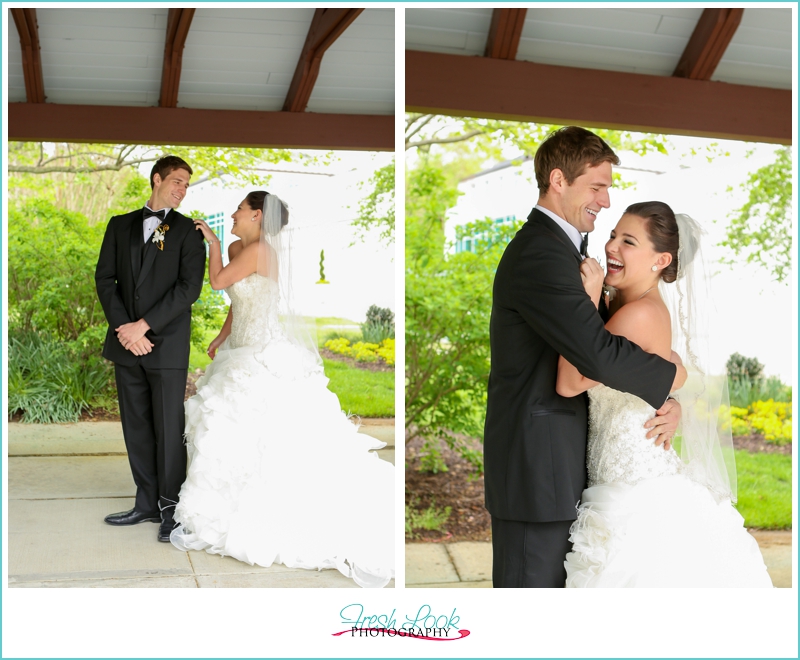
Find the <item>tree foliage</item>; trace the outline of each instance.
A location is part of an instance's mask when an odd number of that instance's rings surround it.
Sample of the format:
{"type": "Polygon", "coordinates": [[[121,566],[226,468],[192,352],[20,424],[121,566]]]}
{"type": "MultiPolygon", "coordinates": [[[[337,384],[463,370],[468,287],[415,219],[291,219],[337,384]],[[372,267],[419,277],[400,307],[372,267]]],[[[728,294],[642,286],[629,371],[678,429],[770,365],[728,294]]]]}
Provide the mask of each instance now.
{"type": "Polygon", "coordinates": [[[139,166],[152,164],[163,155],[172,154],[183,158],[192,168],[194,182],[203,178],[234,177],[238,186],[242,182],[255,186],[264,186],[269,178],[267,165],[284,162],[297,162],[306,165],[328,160],[330,155],[320,156],[282,149],[229,148],[207,147],[123,145],[25,142],[10,142],[9,147],[9,196],[15,201],[32,198],[48,199],[61,208],[82,213],[92,223],[105,222],[123,202],[132,185],[141,193],[135,204],[142,204],[150,194],[149,180],[138,173],[139,166]]]}
{"type": "Polygon", "coordinates": [[[792,224],[792,184],[791,180],[792,164],[790,147],[782,147],[776,150],[774,161],[752,173],[742,187],[748,194],[747,202],[729,217],[730,223],[726,231],[726,239],[720,244],[731,250],[733,257],[725,258],[724,262],[730,265],[741,264],[741,256],[745,257],[746,263],[754,263],[768,270],[778,282],[786,282],[791,272],[792,224]]]}
{"type": "Polygon", "coordinates": [[[504,248],[517,227],[500,227],[488,219],[471,223],[459,229],[459,235],[478,237],[474,242],[475,252],[453,253],[444,241],[445,212],[455,204],[458,192],[453,181],[449,181],[442,165],[434,158],[426,158],[409,174],[406,192],[406,427],[426,440],[423,451],[422,469],[437,471],[447,469],[439,455],[439,442],[444,441],[482,471],[483,463],[482,454],[463,438],[482,437],[489,364],[488,330],[494,270],[504,248]]]}
{"type": "Polygon", "coordinates": [[[378,229],[380,240],[386,244],[394,242],[395,226],[395,163],[393,158],[391,163],[375,171],[366,183],[360,184],[360,188],[369,188],[369,192],[359,203],[358,215],[351,224],[358,230],[362,241],[367,231],[374,229],[378,229]]]}

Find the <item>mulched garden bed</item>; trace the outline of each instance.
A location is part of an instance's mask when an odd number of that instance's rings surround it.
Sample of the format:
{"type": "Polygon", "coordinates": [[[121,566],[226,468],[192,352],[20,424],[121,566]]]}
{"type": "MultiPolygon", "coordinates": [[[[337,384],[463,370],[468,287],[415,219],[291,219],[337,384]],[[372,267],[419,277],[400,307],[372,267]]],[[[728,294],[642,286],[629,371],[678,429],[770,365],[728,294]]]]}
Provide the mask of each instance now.
{"type": "Polygon", "coordinates": [[[373,362],[364,362],[358,361],[353,358],[336,353],[325,348],[319,348],[320,354],[323,358],[344,363],[352,367],[364,370],[379,372],[394,372],[394,366],[387,364],[381,360],[373,362]]]}
{"type": "MultiPolygon", "coordinates": [[[[451,506],[451,515],[439,531],[414,530],[415,537],[406,536],[407,541],[420,542],[491,541],[491,517],[484,507],[484,477],[473,480],[469,478],[474,472],[468,462],[443,444],[441,453],[449,471],[436,474],[418,472],[420,461],[419,455],[423,442],[420,438],[406,439],[405,501],[407,505],[414,501],[414,509],[425,510],[433,503],[439,509],[451,506]]],[[[791,455],[791,444],[780,446],[768,443],[760,435],[733,437],[735,448],[757,453],[777,453],[791,455]]]]}

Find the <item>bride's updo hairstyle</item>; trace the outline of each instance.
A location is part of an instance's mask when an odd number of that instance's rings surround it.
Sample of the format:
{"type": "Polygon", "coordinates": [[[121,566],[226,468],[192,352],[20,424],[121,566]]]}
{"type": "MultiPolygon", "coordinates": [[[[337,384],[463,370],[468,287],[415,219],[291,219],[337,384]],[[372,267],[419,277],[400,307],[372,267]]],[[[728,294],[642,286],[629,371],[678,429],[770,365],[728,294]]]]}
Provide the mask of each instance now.
{"type": "Polygon", "coordinates": [[[676,280],[678,273],[678,253],[680,245],[678,225],[674,212],[666,203],[654,201],[631,204],[624,213],[635,215],[645,220],[645,228],[655,251],[661,253],[669,253],[672,257],[671,263],[661,271],[660,278],[667,283],[671,283],[676,280]]]}
{"type": "MultiPolygon", "coordinates": [[[[254,210],[263,210],[266,196],[270,194],[266,191],[251,191],[246,197],[246,201],[250,208],[254,210]]],[[[289,220],[289,212],[288,208],[283,200],[281,200],[281,228],[287,225],[289,220]]]]}

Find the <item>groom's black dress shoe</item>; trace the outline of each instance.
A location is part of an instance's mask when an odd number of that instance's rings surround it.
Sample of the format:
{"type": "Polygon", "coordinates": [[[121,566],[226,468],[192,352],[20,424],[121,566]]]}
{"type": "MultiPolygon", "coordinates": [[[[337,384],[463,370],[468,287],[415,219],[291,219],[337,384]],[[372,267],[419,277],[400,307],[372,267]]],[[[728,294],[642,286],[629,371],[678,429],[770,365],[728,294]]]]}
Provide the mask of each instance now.
{"type": "Polygon", "coordinates": [[[132,509],[124,512],[110,514],[104,518],[105,522],[111,525],[122,526],[138,524],[144,522],[161,522],[161,512],[150,513],[150,514],[137,511],[136,509],[132,509]]]}
{"type": "Polygon", "coordinates": [[[178,526],[178,523],[174,521],[171,517],[162,521],[158,533],[158,541],[165,542],[170,542],[170,534],[172,530],[178,526]]]}

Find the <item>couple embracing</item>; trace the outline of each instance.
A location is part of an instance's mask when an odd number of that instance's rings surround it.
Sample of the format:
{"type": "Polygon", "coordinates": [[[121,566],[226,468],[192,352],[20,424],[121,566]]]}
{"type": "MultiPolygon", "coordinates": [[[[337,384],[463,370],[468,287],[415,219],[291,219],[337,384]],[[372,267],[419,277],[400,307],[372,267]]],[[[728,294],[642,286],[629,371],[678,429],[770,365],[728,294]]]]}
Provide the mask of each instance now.
{"type": "Polygon", "coordinates": [[[166,156],[155,163],[150,176],[152,195],[144,207],[109,220],[96,269],[97,292],[109,325],[102,355],[114,363],[123,433],[137,494],[132,510],[108,515],[104,522],[118,527],[150,522],[159,523],[157,539],[183,550],[203,550],[265,567],[278,562],[290,567],[310,569],[335,568],[363,587],[383,587],[394,577],[392,506],[394,467],[370,451],[384,445],[360,433],[341,410],[337,397],[329,391],[316,345],[306,339],[303,322],[294,314],[291,272],[291,228],[288,205],[267,191],[251,191],[232,213],[234,242],[228,247],[229,264],[223,265],[220,241],[204,221],[189,218],[176,211],[189,187],[192,168],[179,157],[166,156]],[[208,274],[212,289],[225,289],[232,302],[225,323],[207,351],[213,361],[197,384],[197,394],[184,403],[190,347],[192,305],[200,296],[206,269],[205,239],[208,243],[208,274]],[[359,515],[342,515],[342,503],[361,502],[366,491],[373,509],[359,509],[359,515]]]}
{"type": "Polygon", "coordinates": [[[580,127],[567,127],[554,132],[538,149],[534,161],[539,198],[527,221],[506,248],[495,275],[491,321],[491,363],[484,442],[486,505],[492,516],[493,578],[494,587],[633,587],[772,586],[757,545],[731,503],[735,498],[735,469],[727,459],[716,430],[718,404],[711,402],[715,392],[707,358],[709,337],[697,329],[705,312],[700,294],[707,287],[698,224],[659,201],[632,204],[621,217],[605,245],[606,274],[596,260],[586,256],[587,241],[601,209],[608,208],[613,166],[620,160],[600,137],[580,127]],[[671,444],[681,423],[681,459],[671,444]]]}

